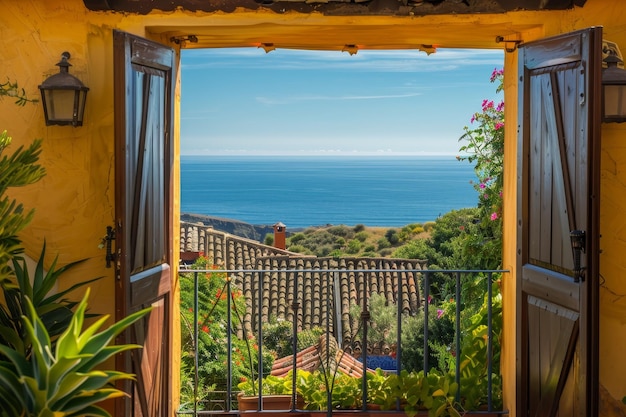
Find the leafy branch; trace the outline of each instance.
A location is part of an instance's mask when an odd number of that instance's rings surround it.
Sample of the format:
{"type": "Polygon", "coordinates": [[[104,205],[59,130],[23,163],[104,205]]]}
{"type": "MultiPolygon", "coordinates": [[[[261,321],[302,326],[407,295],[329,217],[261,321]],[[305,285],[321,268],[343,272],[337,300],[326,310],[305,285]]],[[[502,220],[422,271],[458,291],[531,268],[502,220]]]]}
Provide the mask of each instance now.
{"type": "Polygon", "coordinates": [[[24,106],[28,103],[36,103],[40,100],[36,99],[29,99],[24,88],[19,87],[18,83],[8,80],[4,83],[0,83],[0,98],[5,96],[15,98],[15,104],[20,106],[24,106]]]}

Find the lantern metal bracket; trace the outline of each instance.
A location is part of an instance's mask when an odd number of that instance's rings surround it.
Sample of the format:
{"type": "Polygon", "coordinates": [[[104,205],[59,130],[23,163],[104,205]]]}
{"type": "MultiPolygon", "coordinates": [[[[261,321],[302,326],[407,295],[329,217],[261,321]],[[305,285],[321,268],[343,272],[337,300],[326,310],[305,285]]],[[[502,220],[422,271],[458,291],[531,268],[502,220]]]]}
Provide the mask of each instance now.
{"type": "Polygon", "coordinates": [[[170,37],[170,42],[172,42],[178,45],[179,45],[184,42],[198,43],[198,37],[195,35],[183,35],[181,36],[174,36],[170,37]]]}
{"type": "Polygon", "coordinates": [[[517,39],[507,39],[506,40],[504,36],[496,36],[495,42],[498,43],[504,43],[504,48],[506,52],[510,53],[514,52],[517,48],[519,44],[523,43],[523,40],[517,39]]]}

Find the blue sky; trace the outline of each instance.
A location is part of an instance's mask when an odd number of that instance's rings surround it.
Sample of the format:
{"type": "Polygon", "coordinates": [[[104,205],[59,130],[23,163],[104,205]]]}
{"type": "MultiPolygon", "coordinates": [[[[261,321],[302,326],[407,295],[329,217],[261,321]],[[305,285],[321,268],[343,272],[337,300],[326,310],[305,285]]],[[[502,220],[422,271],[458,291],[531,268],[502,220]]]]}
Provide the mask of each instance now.
{"type": "Polygon", "coordinates": [[[456,155],[460,145],[458,141],[474,112],[480,110],[483,99],[499,99],[489,78],[494,68],[503,68],[503,54],[502,50],[475,50],[441,49],[430,55],[417,51],[375,51],[361,50],[355,55],[337,51],[329,52],[278,49],[269,53],[257,48],[182,50],[181,153],[187,155],[456,155]]]}

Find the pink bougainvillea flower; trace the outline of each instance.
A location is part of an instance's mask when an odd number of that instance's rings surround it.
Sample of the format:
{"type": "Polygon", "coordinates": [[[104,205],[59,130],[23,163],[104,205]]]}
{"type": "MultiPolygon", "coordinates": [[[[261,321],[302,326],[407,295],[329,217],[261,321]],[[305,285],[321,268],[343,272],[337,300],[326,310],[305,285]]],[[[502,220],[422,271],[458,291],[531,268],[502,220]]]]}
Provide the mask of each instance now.
{"type": "Polygon", "coordinates": [[[428,297],[428,304],[430,304],[432,300],[432,296],[430,294],[428,297]]]}
{"type": "Polygon", "coordinates": [[[485,189],[486,187],[485,183],[480,183],[479,187],[482,189],[485,189]]]}
{"type": "Polygon", "coordinates": [[[445,311],[441,309],[437,309],[437,318],[439,319],[443,316],[444,312],[445,311]]]}
{"type": "Polygon", "coordinates": [[[496,78],[503,75],[504,71],[504,69],[500,69],[494,68],[494,69],[491,75],[490,80],[492,82],[494,82],[496,78]]]}
{"type": "Polygon", "coordinates": [[[497,122],[494,127],[495,130],[498,130],[504,127],[504,123],[500,122],[497,122]]]}
{"type": "Polygon", "coordinates": [[[495,211],[494,213],[492,213],[490,218],[491,218],[492,221],[494,221],[498,219],[498,215],[495,211]]]}

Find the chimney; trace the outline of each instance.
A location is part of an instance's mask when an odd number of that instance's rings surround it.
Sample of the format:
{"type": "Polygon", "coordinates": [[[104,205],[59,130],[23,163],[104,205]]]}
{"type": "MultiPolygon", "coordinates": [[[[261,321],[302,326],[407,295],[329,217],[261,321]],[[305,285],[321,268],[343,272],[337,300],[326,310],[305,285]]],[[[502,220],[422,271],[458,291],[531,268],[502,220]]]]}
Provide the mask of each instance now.
{"type": "Polygon", "coordinates": [[[279,222],[273,225],[274,233],[274,247],[284,250],[286,249],[286,227],[283,223],[279,222]]]}

